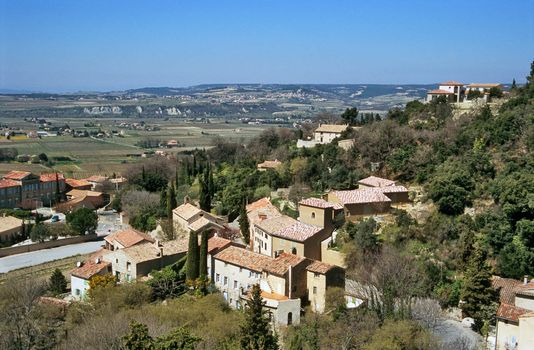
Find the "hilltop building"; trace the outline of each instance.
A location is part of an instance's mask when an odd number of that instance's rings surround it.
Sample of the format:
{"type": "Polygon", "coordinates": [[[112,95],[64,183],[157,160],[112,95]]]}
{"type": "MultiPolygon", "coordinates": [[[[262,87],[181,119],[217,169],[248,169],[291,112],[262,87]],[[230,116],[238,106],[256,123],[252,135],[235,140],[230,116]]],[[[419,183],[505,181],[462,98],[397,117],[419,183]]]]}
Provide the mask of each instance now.
{"type": "Polygon", "coordinates": [[[479,90],[482,94],[482,98],[484,102],[489,102],[489,90],[492,88],[497,88],[502,89],[502,85],[494,83],[486,83],[482,84],[478,83],[469,84],[465,84],[454,81],[448,81],[446,82],[440,83],[438,89],[431,90],[427,92],[426,102],[430,102],[435,99],[441,96],[445,96],[447,101],[451,103],[458,103],[467,101],[467,97],[468,93],[472,90],[479,90]]]}

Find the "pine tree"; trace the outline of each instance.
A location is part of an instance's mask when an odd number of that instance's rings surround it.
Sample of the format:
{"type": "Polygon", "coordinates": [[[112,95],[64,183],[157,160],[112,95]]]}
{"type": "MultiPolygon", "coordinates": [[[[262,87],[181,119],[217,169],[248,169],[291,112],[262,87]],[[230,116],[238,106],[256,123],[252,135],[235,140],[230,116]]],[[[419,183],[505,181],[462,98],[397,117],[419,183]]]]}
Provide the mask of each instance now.
{"type": "Polygon", "coordinates": [[[248,245],[250,241],[250,225],[246,209],[246,202],[244,199],[240,210],[239,219],[239,224],[241,233],[246,244],[248,245]]]}
{"type": "Polygon", "coordinates": [[[468,228],[464,231],[460,237],[460,261],[462,267],[467,267],[467,263],[469,262],[470,258],[473,253],[473,249],[475,242],[475,238],[474,231],[468,228]]]}
{"type": "Polygon", "coordinates": [[[56,295],[61,294],[66,292],[67,288],[67,281],[65,277],[59,268],[56,268],[53,272],[50,278],[49,283],[49,289],[52,293],[56,295]]]}
{"type": "Polygon", "coordinates": [[[154,340],[149,334],[147,326],[138,322],[132,321],[130,324],[130,329],[129,333],[123,336],[122,340],[123,344],[123,348],[127,350],[154,350],[154,340]]]}
{"type": "Polygon", "coordinates": [[[188,250],[186,264],[186,279],[190,281],[196,280],[199,276],[199,253],[198,238],[197,233],[190,231],[188,250]]]}
{"type": "Polygon", "coordinates": [[[491,284],[491,273],[490,268],[486,262],[486,252],[477,244],[467,264],[464,276],[464,284],[461,293],[461,299],[463,302],[461,308],[465,315],[471,317],[475,320],[474,329],[480,330],[487,316],[485,310],[489,306],[495,303],[496,299],[496,293],[491,284]]]}
{"type": "Polygon", "coordinates": [[[277,337],[272,333],[268,318],[264,309],[265,302],[263,300],[261,296],[261,290],[258,284],[255,284],[252,289],[251,298],[246,302],[245,321],[240,330],[241,336],[240,342],[242,350],[278,350],[277,337]]]}
{"type": "Polygon", "coordinates": [[[207,280],[208,274],[207,266],[208,252],[208,231],[203,231],[201,234],[201,241],[199,259],[199,273],[200,279],[204,281],[207,280]]]}

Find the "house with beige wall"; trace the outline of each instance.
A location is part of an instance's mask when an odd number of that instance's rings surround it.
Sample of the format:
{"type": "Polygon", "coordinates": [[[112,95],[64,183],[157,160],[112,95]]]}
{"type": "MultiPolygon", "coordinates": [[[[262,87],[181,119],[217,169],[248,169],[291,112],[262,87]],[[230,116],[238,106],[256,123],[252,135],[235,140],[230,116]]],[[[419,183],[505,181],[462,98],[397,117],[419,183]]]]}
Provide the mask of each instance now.
{"type": "Polygon", "coordinates": [[[212,234],[224,232],[226,229],[224,225],[225,224],[224,220],[201,209],[188,202],[186,202],[173,210],[173,223],[179,234],[186,237],[190,231],[199,232],[206,230],[210,231],[212,234]]]}
{"type": "Polygon", "coordinates": [[[102,249],[94,254],[89,258],[84,261],[79,261],[76,268],[71,271],[71,295],[74,299],[81,300],[85,299],[87,292],[90,289],[89,284],[91,279],[95,276],[100,275],[111,274],[112,270],[111,263],[103,260],[103,254],[107,253],[106,249],[102,249]]]}
{"type": "Polygon", "coordinates": [[[12,238],[21,234],[22,230],[23,221],[20,219],[13,216],[7,216],[3,215],[5,216],[0,216],[0,242],[8,241],[12,238]]]}
{"type": "Polygon", "coordinates": [[[269,310],[272,321],[276,326],[295,324],[300,323],[300,316],[301,298],[306,295],[306,280],[305,269],[309,261],[301,256],[284,253],[275,258],[253,252],[243,248],[232,246],[228,246],[215,255],[213,269],[215,277],[214,282],[215,286],[222,292],[223,296],[230,306],[240,310],[250,296],[250,290],[254,284],[259,284],[262,297],[266,303],[265,307],[269,310]]]}
{"type": "Polygon", "coordinates": [[[247,216],[249,221],[249,243],[251,250],[255,250],[254,243],[255,243],[254,236],[254,225],[261,221],[277,217],[283,216],[283,215],[276,206],[272,204],[269,198],[265,197],[246,205],[247,216]]]}
{"type": "Polygon", "coordinates": [[[345,290],[345,270],[341,267],[318,261],[314,261],[306,267],[307,285],[307,291],[308,299],[312,311],[320,313],[325,313],[327,292],[328,288],[335,287],[345,290]]]}
{"type": "Polygon", "coordinates": [[[321,260],[321,242],[332,234],[321,227],[304,223],[282,214],[282,216],[264,220],[254,224],[253,250],[258,253],[274,257],[283,252],[299,255],[307,258],[321,260]]]}
{"type": "Polygon", "coordinates": [[[374,189],[355,189],[357,190],[331,191],[327,194],[327,201],[339,204],[343,206],[345,220],[356,221],[363,216],[368,216],[386,213],[389,212],[391,205],[391,199],[381,192],[374,189]]]}
{"type": "Polygon", "coordinates": [[[330,143],[335,139],[341,137],[342,133],[350,127],[347,125],[321,124],[320,124],[318,128],[314,132],[314,141],[322,144],[326,144],[330,143]]]}
{"type": "Polygon", "coordinates": [[[499,279],[493,281],[493,285],[499,289],[501,302],[497,311],[496,350],[534,350],[534,281],[529,281],[525,278],[524,282],[508,279],[499,279]]]}
{"type": "Polygon", "coordinates": [[[343,206],[338,203],[332,203],[320,198],[308,198],[300,201],[298,209],[299,211],[299,221],[310,225],[321,227],[330,235],[334,230],[336,226],[341,226],[344,220],[343,215],[343,206]]]}

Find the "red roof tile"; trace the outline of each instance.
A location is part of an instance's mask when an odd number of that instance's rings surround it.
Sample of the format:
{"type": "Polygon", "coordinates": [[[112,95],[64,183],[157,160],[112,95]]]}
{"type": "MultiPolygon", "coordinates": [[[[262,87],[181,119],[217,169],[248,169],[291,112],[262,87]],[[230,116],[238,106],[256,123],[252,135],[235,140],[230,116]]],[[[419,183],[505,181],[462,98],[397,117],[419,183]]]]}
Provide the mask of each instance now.
{"type": "Polygon", "coordinates": [[[455,93],[445,90],[437,89],[433,89],[435,90],[428,91],[428,94],[444,94],[451,95],[455,93]]]}
{"type": "Polygon", "coordinates": [[[14,180],[8,179],[0,179],[0,188],[16,187],[21,186],[20,182],[14,180]]]}
{"type": "Polygon", "coordinates": [[[146,234],[141,232],[134,229],[128,229],[119,231],[105,237],[105,239],[108,243],[113,244],[114,240],[121,244],[125,248],[130,247],[143,241],[154,242],[154,239],[146,234]]]}
{"type": "MultiPolygon", "coordinates": [[[[40,181],[43,182],[51,182],[56,181],[56,173],[46,173],[40,175],[40,181]]],[[[57,179],[60,180],[64,180],[64,175],[61,173],[57,173],[57,179]]]]}
{"type": "Polygon", "coordinates": [[[340,205],[341,204],[329,202],[323,199],[317,198],[308,198],[300,201],[299,204],[302,205],[318,208],[332,208],[336,210],[340,210],[344,208],[340,205]]]}
{"type": "Polygon", "coordinates": [[[393,186],[395,185],[395,181],[387,179],[374,176],[369,176],[369,177],[359,180],[358,183],[366,186],[375,187],[380,187],[393,186]]]}
{"type": "Polygon", "coordinates": [[[21,180],[30,175],[31,175],[31,172],[19,171],[11,171],[3,177],[6,179],[19,180],[21,180]]]}
{"type": "Polygon", "coordinates": [[[232,242],[230,240],[219,237],[213,236],[215,237],[211,237],[208,241],[208,253],[212,254],[211,253],[225,248],[231,245],[232,242]]]}
{"type": "Polygon", "coordinates": [[[530,312],[530,310],[525,309],[512,305],[504,303],[503,304],[502,302],[497,311],[497,318],[499,318],[515,322],[519,322],[519,317],[525,314],[530,312]]]}
{"type": "Polygon", "coordinates": [[[336,266],[332,265],[319,261],[315,261],[308,265],[306,269],[309,271],[316,273],[325,274],[330,270],[336,266]]]}
{"type": "Polygon", "coordinates": [[[87,280],[105,270],[107,271],[108,267],[111,266],[111,263],[103,261],[99,258],[98,263],[93,259],[90,259],[84,262],[81,266],[76,268],[71,271],[71,275],[87,280]]]}
{"type": "Polygon", "coordinates": [[[93,185],[89,182],[83,179],[80,180],[76,179],[69,178],[65,179],[66,184],[73,188],[82,187],[86,187],[91,186],[93,185]]]}
{"type": "Polygon", "coordinates": [[[334,191],[334,193],[344,205],[350,204],[373,203],[378,203],[391,202],[391,200],[380,191],[376,191],[375,189],[357,189],[359,190],[338,191],[334,191]]]}

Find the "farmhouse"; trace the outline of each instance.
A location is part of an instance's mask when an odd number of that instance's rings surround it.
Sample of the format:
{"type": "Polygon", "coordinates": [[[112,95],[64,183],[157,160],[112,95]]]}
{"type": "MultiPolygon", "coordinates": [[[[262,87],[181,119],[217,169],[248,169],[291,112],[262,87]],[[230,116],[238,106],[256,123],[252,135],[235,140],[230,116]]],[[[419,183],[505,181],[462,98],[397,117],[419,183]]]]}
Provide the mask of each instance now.
{"type": "Polygon", "coordinates": [[[86,297],[89,287],[89,283],[92,278],[97,275],[103,275],[112,273],[111,263],[103,260],[103,256],[101,256],[107,252],[103,249],[92,255],[90,258],[83,262],[78,262],[77,267],[71,271],[71,294],[74,299],[83,299],[86,297]]]}
{"type": "Polygon", "coordinates": [[[361,216],[381,214],[389,212],[392,200],[379,190],[375,189],[357,189],[355,190],[335,191],[337,190],[330,191],[327,195],[327,199],[329,202],[338,203],[344,207],[344,215],[346,220],[356,221],[361,216]]]}
{"type": "Polygon", "coordinates": [[[348,125],[320,124],[318,128],[314,132],[314,140],[319,143],[324,144],[330,143],[336,138],[341,137],[341,134],[348,129],[348,125]]]}
{"type": "Polygon", "coordinates": [[[465,89],[464,84],[454,81],[449,81],[440,83],[438,89],[432,90],[427,93],[427,97],[426,101],[429,102],[444,95],[448,102],[456,102],[458,103],[462,101],[465,95],[465,89]]]}
{"type": "Polygon", "coordinates": [[[81,190],[91,190],[92,186],[92,184],[86,180],[82,179],[78,180],[78,179],[67,178],[65,180],[67,192],[74,189],[81,190]]]}

